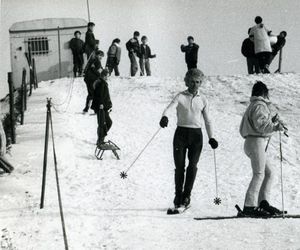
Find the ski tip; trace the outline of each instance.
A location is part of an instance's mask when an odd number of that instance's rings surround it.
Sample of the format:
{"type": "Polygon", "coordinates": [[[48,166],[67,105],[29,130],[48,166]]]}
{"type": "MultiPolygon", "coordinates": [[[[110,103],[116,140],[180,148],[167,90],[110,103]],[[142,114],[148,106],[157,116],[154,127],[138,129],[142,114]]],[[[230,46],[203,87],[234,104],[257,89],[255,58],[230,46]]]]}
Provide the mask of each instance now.
{"type": "Polygon", "coordinates": [[[238,204],[236,204],[235,207],[240,214],[242,211],[238,204]]]}

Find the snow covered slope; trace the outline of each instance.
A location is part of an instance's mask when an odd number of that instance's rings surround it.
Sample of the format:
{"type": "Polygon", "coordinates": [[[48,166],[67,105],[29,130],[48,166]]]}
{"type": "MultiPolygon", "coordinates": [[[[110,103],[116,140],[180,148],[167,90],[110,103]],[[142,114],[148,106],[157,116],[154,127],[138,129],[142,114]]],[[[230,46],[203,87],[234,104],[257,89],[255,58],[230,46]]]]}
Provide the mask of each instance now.
{"type": "MultiPolygon", "coordinates": [[[[237,202],[242,207],[246,189],[251,177],[250,163],[243,152],[243,141],[238,132],[241,116],[247,106],[252,85],[258,79],[264,81],[270,88],[270,94],[274,109],[288,125],[290,137],[283,140],[284,169],[285,207],[291,214],[300,213],[300,168],[300,134],[299,130],[300,110],[300,74],[282,74],[276,75],[252,76],[208,77],[201,90],[210,100],[215,127],[215,136],[221,146],[216,150],[218,166],[219,190],[222,203],[219,207],[213,204],[215,193],[213,153],[208,144],[208,140],[205,132],[203,152],[198,167],[198,175],[194,186],[191,209],[182,215],[166,216],[166,209],[172,205],[174,186],[173,175],[172,140],[175,127],[175,113],[170,119],[169,127],[160,131],[158,135],[128,173],[128,178],[124,180],[119,177],[120,172],[126,170],[147,142],[157,130],[162,111],[178,91],[185,89],[182,79],[163,78],[112,78],[109,82],[113,107],[112,118],[114,124],[107,138],[118,144],[121,149],[120,162],[109,152],[105,152],[103,161],[96,160],[94,156],[96,137],[96,116],[80,114],[85,102],[86,88],[82,78],[75,79],[73,89],[71,79],[62,79],[40,83],[39,88],[29,100],[28,109],[25,118],[25,125],[17,128],[18,144],[13,147],[13,157],[9,160],[16,166],[13,175],[0,177],[0,215],[1,249],[63,249],[63,243],[56,191],[52,152],[48,155],[48,171],[44,211],[39,209],[39,205],[42,171],[43,149],[46,112],[46,97],[52,97],[54,103],[65,103],[57,108],[61,113],[52,109],[60,179],[67,231],[70,249],[226,249],[297,249],[300,245],[300,221],[292,219],[260,220],[250,219],[219,221],[196,221],[192,218],[199,216],[232,215],[236,214],[234,206],[237,202]],[[69,103],[68,94],[72,90],[72,97],[69,103]]],[[[276,206],[281,207],[279,147],[278,135],[274,135],[269,148],[270,156],[276,171],[271,203],[276,206]]]]}

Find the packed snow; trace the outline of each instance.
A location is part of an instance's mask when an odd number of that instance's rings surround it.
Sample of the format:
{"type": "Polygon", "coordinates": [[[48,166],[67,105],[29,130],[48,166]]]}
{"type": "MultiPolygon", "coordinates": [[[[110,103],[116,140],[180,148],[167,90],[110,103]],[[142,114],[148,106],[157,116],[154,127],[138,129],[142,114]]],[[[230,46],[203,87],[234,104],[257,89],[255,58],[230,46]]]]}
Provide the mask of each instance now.
{"type": "MultiPolygon", "coordinates": [[[[236,215],[235,204],[243,206],[244,196],[251,177],[250,161],[243,152],[243,140],[239,134],[239,123],[248,103],[253,83],[259,79],[269,85],[273,112],[278,112],[289,128],[289,138],[283,137],[283,176],[285,208],[292,214],[300,214],[300,169],[300,134],[299,130],[300,108],[300,74],[278,74],[276,75],[242,76],[220,76],[208,77],[200,90],[210,100],[210,109],[214,122],[215,136],[220,145],[216,151],[217,161],[219,193],[222,203],[217,207],[213,202],[215,195],[215,182],[213,156],[213,151],[207,143],[208,139],[204,130],[204,147],[198,166],[198,173],[192,195],[191,209],[180,215],[167,215],[165,210],[172,205],[174,194],[174,168],[172,152],[172,141],[176,123],[175,110],[170,118],[169,127],[160,131],[149,146],[129,171],[127,179],[120,179],[120,172],[125,171],[159,128],[158,124],[163,110],[177,92],[185,89],[183,78],[125,78],[110,78],[109,85],[113,107],[112,116],[113,124],[107,139],[114,141],[121,149],[119,162],[111,152],[105,152],[102,162],[94,157],[97,124],[95,115],[91,112],[85,115],[81,112],[84,106],[86,94],[86,87],[82,78],[67,78],[41,83],[30,99],[25,117],[25,125],[17,127],[17,144],[13,146],[12,155],[9,160],[15,167],[15,171],[10,175],[0,175],[0,217],[1,249],[64,249],[57,196],[51,143],[49,143],[48,164],[45,201],[45,209],[39,209],[41,187],[46,113],[46,98],[51,97],[55,105],[52,109],[54,132],[63,204],[68,240],[70,249],[253,249],[297,249],[300,245],[300,221],[296,219],[239,219],[219,221],[195,221],[193,217],[236,215]]],[[[281,208],[279,145],[278,133],[273,135],[269,149],[269,157],[274,165],[277,177],[274,181],[271,204],[281,208]]]]}

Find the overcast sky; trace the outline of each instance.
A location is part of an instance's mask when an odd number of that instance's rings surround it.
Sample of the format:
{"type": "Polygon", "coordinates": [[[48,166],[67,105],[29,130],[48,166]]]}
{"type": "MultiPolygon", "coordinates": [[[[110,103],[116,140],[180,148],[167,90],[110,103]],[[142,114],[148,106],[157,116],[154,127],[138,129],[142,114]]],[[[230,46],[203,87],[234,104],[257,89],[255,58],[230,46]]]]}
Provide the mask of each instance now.
{"type": "MultiPolygon", "coordinates": [[[[149,39],[149,44],[153,52],[157,54],[157,58],[151,61],[153,75],[160,76],[182,76],[186,70],[186,66],[184,62],[184,54],[180,52],[180,45],[186,42],[187,35],[193,35],[200,47],[199,52],[199,67],[208,75],[221,75],[246,74],[246,62],[240,52],[241,43],[247,36],[247,31],[254,23],[254,18],[257,14],[262,16],[266,25],[277,35],[281,30],[286,30],[288,34],[286,47],[284,51],[283,70],[299,72],[300,62],[299,58],[300,50],[300,0],[250,0],[163,0],[90,0],[91,20],[96,23],[95,32],[96,38],[100,39],[100,48],[106,52],[112,40],[118,36],[122,43],[121,75],[129,75],[129,62],[125,46],[126,41],[131,37],[134,30],[139,30],[142,35],[147,35],[149,39]]],[[[10,68],[10,53],[8,29],[14,22],[51,17],[77,17],[87,19],[86,0],[1,0],[1,50],[0,99],[6,91],[6,75],[10,68]]]]}

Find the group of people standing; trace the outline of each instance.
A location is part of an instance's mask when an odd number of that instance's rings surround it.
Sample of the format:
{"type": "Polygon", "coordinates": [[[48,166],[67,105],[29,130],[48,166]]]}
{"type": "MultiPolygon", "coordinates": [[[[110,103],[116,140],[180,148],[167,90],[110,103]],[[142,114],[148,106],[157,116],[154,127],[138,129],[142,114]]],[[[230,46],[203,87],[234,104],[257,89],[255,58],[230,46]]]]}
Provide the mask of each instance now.
{"type": "Polygon", "coordinates": [[[277,36],[273,36],[271,31],[267,29],[263,22],[263,20],[259,15],[255,19],[255,24],[253,27],[248,29],[248,38],[243,41],[241,49],[242,54],[246,57],[247,61],[248,74],[261,73],[270,73],[269,67],[273,60],[280,50],[285,46],[286,40],[287,32],[283,31],[277,36]]]}
{"type": "MultiPolygon", "coordinates": [[[[175,196],[173,201],[176,208],[182,206],[189,207],[191,200],[191,195],[197,172],[197,166],[203,146],[202,123],[204,122],[209,140],[208,142],[214,151],[218,148],[218,142],[215,138],[210,113],[208,99],[198,90],[205,79],[204,74],[197,68],[199,47],[194,41],[193,36],[187,37],[188,45],[181,45],[181,51],[185,53],[185,59],[188,70],[184,79],[187,89],[177,94],[165,110],[159,123],[162,128],[168,127],[168,117],[172,109],[176,107],[177,113],[177,128],[174,135],[173,146],[173,152],[175,167],[175,196]],[[190,160],[186,169],[186,156],[190,160]]],[[[264,83],[259,81],[254,84],[249,106],[243,116],[240,126],[240,134],[245,140],[244,151],[251,161],[253,176],[246,194],[243,214],[251,216],[266,216],[281,213],[278,209],[269,204],[270,195],[273,172],[270,164],[267,158],[266,145],[273,132],[286,130],[278,116],[272,116],[269,107],[270,103],[268,89],[264,83]]],[[[97,146],[101,148],[105,144],[104,139],[112,125],[112,121],[109,115],[112,107],[107,80],[108,76],[114,71],[118,76],[121,51],[119,38],[114,39],[107,53],[106,68],[102,67],[101,60],[105,54],[99,49],[99,43],[94,37],[93,32],[94,24],[89,22],[85,43],[74,41],[70,43],[73,53],[77,51],[75,45],[85,46],[83,50],[87,54],[88,60],[84,70],[84,78],[88,91],[84,112],[88,111],[92,100],[91,108],[97,113],[98,127],[97,131],[98,135],[97,146]]],[[[286,32],[281,32],[276,41],[271,47],[270,33],[263,24],[261,16],[255,18],[256,25],[249,29],[249,38],[242,47],[242,53],[246,52],[249,73],[269,73],[268,67],[275,56],[285,43],[286,32]]],[[[131,65],[130,66],[131,76],[135,76],[138,70],[138,59],[141,75],[151,76],[150,59],[155,57],[147,43],[147,36],[142,36],[140,45],[139,39],[140,33],[136,30],[131,39],[126,44],[131,65]]],[[[74,57],[74,71],[81,73],[83,62],[82,57],[74,57]]],[[[75,32],[75,39],[80,39],[80,33],[75,32]]]]}

